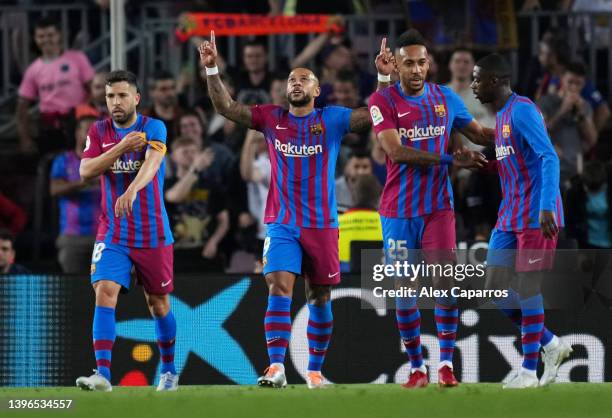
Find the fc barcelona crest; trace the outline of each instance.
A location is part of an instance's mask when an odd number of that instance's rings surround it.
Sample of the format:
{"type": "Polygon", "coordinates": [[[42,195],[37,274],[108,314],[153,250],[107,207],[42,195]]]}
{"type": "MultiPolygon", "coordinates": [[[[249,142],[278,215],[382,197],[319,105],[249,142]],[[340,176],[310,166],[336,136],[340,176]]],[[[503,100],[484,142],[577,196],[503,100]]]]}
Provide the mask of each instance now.
{"type": "Polygon", "coordinates": [[[504,124],[502,127],[502,136],[503,138],[507,138],[510,137],[510,125],[508,124],[504,124]]]}
{"type": "Polygon", "coordinates": [[[312,125],[310,126],[310,130],[311,134],[316,135],[321,135],[323,131],[323,129],[321,123],[316,123],[318,124],[312,125]]]}
{"type": "Polygon", "coordinates": [[[438,117],[445,117],[446,115],[446,110],[444,105],[442,104],[438,105],[434,105],[434,110],[438,117]]]}

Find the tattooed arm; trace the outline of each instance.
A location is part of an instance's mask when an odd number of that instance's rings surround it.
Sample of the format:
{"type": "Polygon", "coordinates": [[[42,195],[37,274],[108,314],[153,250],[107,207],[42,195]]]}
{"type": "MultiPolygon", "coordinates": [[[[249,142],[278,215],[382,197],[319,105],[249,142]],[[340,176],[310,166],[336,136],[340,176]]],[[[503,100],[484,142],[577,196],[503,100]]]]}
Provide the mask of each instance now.
{"type": "MultiPolygon", "coordinates": [[[[235,122],[251,128],[252,120],[252,116],[250,107],[241,103],[236,102],[230,95],[220,77],[218,72],[215,74],[207,75],[207,84],[208,92],[215,109],[218,113],[235,122]]],[[[202,43],[198,49],[199,50],[201,63],[209,69],[216,68],[217,51],[215,40],[214,31],[211,31],[211,39],[202,43]]]]}

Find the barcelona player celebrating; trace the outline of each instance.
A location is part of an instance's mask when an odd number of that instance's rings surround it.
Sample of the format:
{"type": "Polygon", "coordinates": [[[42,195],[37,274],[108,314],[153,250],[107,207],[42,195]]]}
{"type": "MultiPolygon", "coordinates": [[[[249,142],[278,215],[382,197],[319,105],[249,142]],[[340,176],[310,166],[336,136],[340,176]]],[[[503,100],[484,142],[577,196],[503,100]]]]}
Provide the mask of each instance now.
{"type": "Polygon", "coordinates": [[[119,70],[110,72],[106,80],[106,99],[110,118],[97,122],[90,128],[80,168],[82,179],[101,178],[101,215],[91,263],[91,279],[95,293],[95,309],[93,321],[93,342],[97,367],[93,375],[76,379],[77,386],[85,390],[111,391],[111,354],[116,335],[115,326],[115,310],[119,293],[130,288],[131,270],[135,270],[138,283],[142,285],[147,303],[154,320],[161,361],[161,375],[157,391],[177,390],[178,376],[174,366],[174,348],[176,333],[176,321],[170,309],[169,294],[173,289],[173,239],[163,201],[163,187],[165,167],[166,135],[165,125],[159,120],[146,117],[136,112],[140,97],[135,75],[126,71],[119,70]]]}
{"type": "MultiPolygon", "coordinates": [[[[454,155],[448,154],[451,130],[456,128],[473,142],[484,145],[493,142],[493,130],[481,127],[469,113],[461,100],[450,88],[425,81],[429,67],[429,59],[425,41],[416,30],[411,29],[400,36],[397,41],[395,58],[400,81],[392,86],[373,94],[368,102],[374,130],[386,154],[387,178],[382,195],[379,211],[381,216],[385,252],[390,257],[399,257],[411,249],[423,250],[427,262],[454,262],[456,239],[452,189],[449,177],[449,166],[466,167],[480,167],[487,163],[482,154],[465,149],[454,155]]],[[[420,340],[420,314],[415,298],[401,297],[396,299],[396,316],[399,332],[411,364],[410,376],[404,387],[409,388],[425,387],[428,383],[427,371],[424,365],[420,340]]],[[[452,363],[458,323],[458,311],[456,297],[449,296],[435,298],[435,318],[440,348],[438,383],[442,386],[457,386],[452,363]]],[[[450,289],[450,281],[434,277],[434,287],[442,289],[450,289]]]]}
{"type": "MultiPolygon", "coordinates": [[[[306,380],[309,388],[318,388],[324,384],[321,370],[331,338],[333,321],[331,302],[331,286],[340,283],[340,269],[338,253],[338,221],[334,179],[335,167],[342,137],[347,133],[367,130],[372,125],[366,108],[352,110],[344,107],[334,106],[314,108],[314,100],[320,93],[319,81],[310,69],[296,68],[288,75],[287,88],[288,110],[274,105],[247,106],[233,100],[220,79],[216,65],[217,51],[213,32],[210,39],[199,47],[201,62],[206,67],[208,91],[217,112],[238,123],[263,132],[267,143],[272,170],[272,175],[264,218],[267,228],[263,254],[264,273],[269,292],[268,305],[264,323],[270,365],[258,382],[260,386],[277,388],[286,386],[284,361],[291,331],[290,308],[294,284],[297,276],[302,274],[305,279],[309,314],[307,333],[309,349],[309,360],[306,380]]],[[[389,75],[393,68],[393,58],[384,41],[376,61],[380,74],[389,75]]]]}
{"type": "Polygon", "coordinates": [[[491,54],[478,61],[474,69],[472,88],[476,97],[483,103],[491,103],[497,113],[495,138],[496,156],[495,164],[500,176],[502,196],[497,223],[490,239],[488,256],[487,287],[492,288],[508,289],[509,296],[493,302],[521,331],[523,355],[522,369],[505,383],[505,388],[523,388],[554,383],[561,362],[572,354],[571,346],[556,336],[544,326],[544,311],[541,290],[542,272],[552,268],[554,252],[557,243],[559,227],[563,225],[563,211],[559,185],[560,172],[559,159],[549,138],[542,114],[531,100],[513,93],[510,86],[510,66],[501,55],[491,54]],[[544,374],[539,382],[536,373],[540,347],[543,347],[544,374]],[[516,273],[516,277],[511,271],[512,267],[516,273]]]}

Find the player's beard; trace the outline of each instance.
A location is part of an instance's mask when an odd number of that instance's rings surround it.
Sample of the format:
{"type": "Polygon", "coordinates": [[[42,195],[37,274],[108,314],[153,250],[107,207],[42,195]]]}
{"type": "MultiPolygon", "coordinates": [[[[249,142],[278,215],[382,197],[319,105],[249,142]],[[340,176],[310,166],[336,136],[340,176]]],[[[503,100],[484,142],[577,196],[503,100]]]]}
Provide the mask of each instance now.
{"type": "Polygon", "coordinates": [[[135,108],[133,110],[129,112],[119,113],[112,113],[112,118],[115,123],[120,124],[124,124],[133,118],[135,112],[135,108]]]}
{"type": "Polygon", "coordinates": [[[296,107],[301,107],[305,106],[311,102],[312,98],[313,97],[305,92],[304,92],[301,98],[297,99],[293,99],[291,93],[287,93],[287,99],[290,105],[296,107]]]}

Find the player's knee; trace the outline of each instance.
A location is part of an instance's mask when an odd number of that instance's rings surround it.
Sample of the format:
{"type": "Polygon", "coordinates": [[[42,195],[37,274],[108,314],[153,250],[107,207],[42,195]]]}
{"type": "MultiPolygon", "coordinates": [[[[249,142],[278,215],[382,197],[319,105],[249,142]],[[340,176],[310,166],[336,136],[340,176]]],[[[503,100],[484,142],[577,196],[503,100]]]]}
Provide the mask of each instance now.
{"type": "Polygon", "coordinates": [[[509,268],[501,266],[488,266],[486,272],[485,290],[503,290],[509,288],[512,280],[512,272],[509,268]]]}
{"type": "Polygon", "coordinates": [[[537,295],[541,293],[542,272],[522,272],[517,274],[518,278],[517,283],[518,284],[517,289],[521,299],[528,298],[537,295]]]}
{"type": "Polygon", "coordinates": [[[170,309],[170,305],[169,298],[165,295],[149,295],[147,302],[149,306],[149,310],[154,317],[165,317],[168,313],[170,309]]]}
{"type": "Polygon", "coordinates": [[[328,303],[331,299],[331,286],[320,286],[314,285],[316,286],[308,286],[306,293],[307,299],[309,304],[318,305],[324,305],[328,303]]]}
{"type": "Polygon", "coordinates": [[[273,282],[268,284],[269,290],[269,294],[271,295],[280,296],[291,297],[292,293],[292,289],[285,283],[279,282],[273,282]]]}
{"type": "Polygon", "coordinates": [[[94,288],[96,297],[96,305],[99,306],[115,307],[117,302],[118,295],[120,290],[120,286],[112,282],[106,281],[99,281],[94,288]]]}

